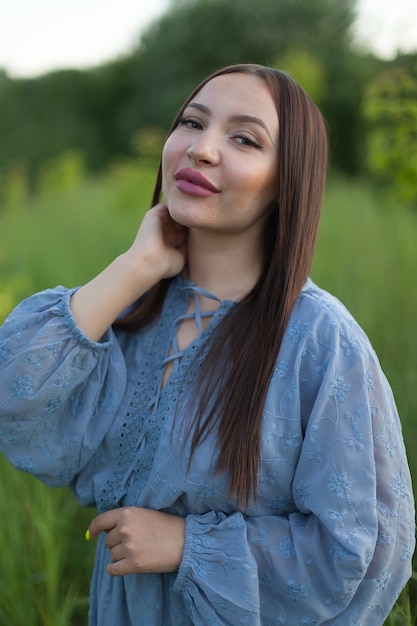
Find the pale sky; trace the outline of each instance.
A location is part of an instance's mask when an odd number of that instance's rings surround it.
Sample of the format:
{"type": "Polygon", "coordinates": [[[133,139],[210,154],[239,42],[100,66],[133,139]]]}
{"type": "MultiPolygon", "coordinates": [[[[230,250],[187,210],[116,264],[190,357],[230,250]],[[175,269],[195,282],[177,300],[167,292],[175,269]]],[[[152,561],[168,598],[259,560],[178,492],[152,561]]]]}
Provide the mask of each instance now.
{"type": "MultiPolygon", "coordinates": [[[[130,51],[138,43],[140,34],[151,22],[159,17],[169,6],[170,0],[0,0],[0,66],[12,76],[35,76],[57,68],[83,68],[98,65],[130,51]]],[[[375,53],[385,58],[394,57],[397,50],[405,51],[417,51],[417,0],[357,0],[359,13],[356,29],[358,40],[375,53]]]]}

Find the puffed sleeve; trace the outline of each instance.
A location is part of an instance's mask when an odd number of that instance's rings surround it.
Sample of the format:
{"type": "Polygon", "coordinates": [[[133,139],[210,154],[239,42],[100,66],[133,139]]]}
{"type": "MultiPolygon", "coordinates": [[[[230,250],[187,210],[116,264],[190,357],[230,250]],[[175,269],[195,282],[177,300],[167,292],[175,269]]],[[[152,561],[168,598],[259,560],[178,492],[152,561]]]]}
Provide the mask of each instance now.
{"type": "Polygon", "coordinates": [[[12,464],[53,486],[67,486],[88,461],[103,439],[113,419],[126,385],[126,369],[123,355],[111,329],[98,343],[88,339],[77,326],[69,308],[70,298],[73,292],[60,286],[32,296],[16,307],[0,329],[0,449],[12,464]]]}
{"type": "Polygon", "coordinates": [[[183,596],[193,623],[256,626],[270,624],[313,625],[382,624],[411,574],[411,560],[414,549],[414,507],[411,482],[399,419],[391,391],[376,357],[363,334],[354,324],[330,319],[314,327],[305,320],[292,321],[281,356],[282,381],[276,380],[278,392],[272,388],[267,400],[263,433],[262,456],[271,460],[267,469],[271,477],[268,495],[272,508],[274,494],[281,493],[280,480],[290,483],[290,496],[281,503],[290,510],[284,515],[268,515],[266,506],[252,515],[236,512],[230,515],[214,512],[187,516],[184,554],[175,587],[183,596]],[[288,469],[295,457],[294,466],[288,480],[288,469]]]}

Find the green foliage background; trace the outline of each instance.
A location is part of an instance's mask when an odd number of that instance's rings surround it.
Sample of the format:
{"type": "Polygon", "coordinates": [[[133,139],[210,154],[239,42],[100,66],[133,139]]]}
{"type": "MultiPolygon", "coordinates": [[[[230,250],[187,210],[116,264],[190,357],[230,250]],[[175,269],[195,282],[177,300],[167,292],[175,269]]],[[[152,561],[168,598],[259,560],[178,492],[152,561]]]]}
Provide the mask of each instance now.
{"type": "MultiPolygon", "coordinates": [[[[417,389],[417,292],[415,286],[417,219],[416,153],[417,121],[417,52],[384,61],[354,47],[351,34],[355,0],[174,0],[166,13],[147,30],[130,54],[88,71],[63,70],[33,79],[13,79],[0,69],[0,322],[24,296],[59,283],[69,286],[83,284],[130,244],[151,198],[156,158],[175,110],[198,81],[217,67],[236,62],[261,62],[287,70],[308,90],[325,115],[331,142],[331,171],[312,276],[319,284],[341,298],[370,336],[393,388],[401,416],[413,478],[417,481],[416,433],[417,389]]],[[[85,544],[83,534],[95,511],[81,509],[67,490],[52,490],[13,469],[0,457],[0,519],[0,624],[15,626],[85,626],[94,546],[85,544]]],[[[387,626],[417,626],[417,581],[414,575],[387,622],[387,626]]]]}
{"type": "Polygon", "coordinates": [[[165,135],[174,114],[188,92],[207,74],[221,66],[239,62],[258,62],[287,70],[308,90],[323,112],[328,126],[333,167],[352,176],[369,172],[386,197],[400,198],[416,209],[415,164],[417,53],[402,55],[391,61],[383,61],[355,46],[352,37],[356,0],[235,0],[172,0],[168,10],[147,29],[129,54],[97,67],[82,71],[71,69],[56,71],[33,79],[13,79],[0,69],[0,207],[7,202],[9,190],[2,189],[11,176],[25,178],[25,192],[30,195],[42,185],[42,175],[49,161],[64,153],[79,153],[88,172],[102,171],[118,158],[135,156],[138,137],[150,127],[165,135]],[[400,67],[403,78],[385,98],[381,98],[387,76],[395,77],[400,67]],[[410,93],[409,85],[414,83],[414,91],[410,93]]]}
{"type": "MultiPolygon", "coordinates": [[[[312,276],[319,284],[341,298],[368,333],[392,385],[402,419],[405,438],[413,477],[417,477],[417,458],[415,454],[417,399],[417,368],[415,358],[417,350],[417,291],[413,288],[417,254],[414,243],[417,235],[417,215],[400,205],[382,211],[370,184],[332,175],[328,185],[312,276]]],[[[61,283],[70,286],[82,284],[128,247],[149,204],[155,169],[133,160],[120,163],[102,176],[85,178],[72,188],[57,189],[58,181],[47,191],[29,203],[23,203],[0,215],[0,321],[18,301],[35,291],[61,283]]],[[[0,493],[0,517],[3,521],[0,543],[0,624],[16,626],[81,626],[86,624],[89,585],[94,547],[84,542],[83,534],[95,511],[81,509],[67,490],[53,490],[10,467],[4,459],[0,459],[2,486],[0,493]]],[[[414,578],[406,588],[388,621],[387,626],[410,626],[416,624],[417,588],[414,578]]]]}
{"type": "Polygon", "coordinates": [[[320,76],[321,88],[315,93],[328,123],[334,163],[344,171],[357,172],[361,161],[361,124],[360,103],[364,85],[383,63],[354,49],[351,44],[350,30],[354,17],[354,0],[253,0],[178,0],[173,2],[165,14],[147,29],[130,54],[98,67],[83,71],[69,69],[55,72],[33,79],[13,79],[0,71],[0,173],[18,165],[25,168],[31,187],[35,187],[39,169],[46,160],[68,150],[77,150],[84,155],[87,169],[97,171],[111,163],[116,156],[132,156],[132,139],[140,128],[159,127],[166,132],[175,111],[188,93],[204,76],[221,66],[239,62],[259,62],[294,71],[314,93],[312,78],[320,76]]]}

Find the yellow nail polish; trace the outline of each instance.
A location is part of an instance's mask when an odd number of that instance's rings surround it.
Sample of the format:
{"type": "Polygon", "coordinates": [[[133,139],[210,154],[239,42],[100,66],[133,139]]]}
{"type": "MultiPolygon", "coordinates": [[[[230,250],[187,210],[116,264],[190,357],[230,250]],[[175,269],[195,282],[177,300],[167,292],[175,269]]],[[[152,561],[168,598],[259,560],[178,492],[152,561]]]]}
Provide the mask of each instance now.
{"type": "Polygon", "coordinates": [[[87,529],[87,531],[85,533],[85,539],[86,541],[90,541],[91,537],[89,529],[87,529]]]}

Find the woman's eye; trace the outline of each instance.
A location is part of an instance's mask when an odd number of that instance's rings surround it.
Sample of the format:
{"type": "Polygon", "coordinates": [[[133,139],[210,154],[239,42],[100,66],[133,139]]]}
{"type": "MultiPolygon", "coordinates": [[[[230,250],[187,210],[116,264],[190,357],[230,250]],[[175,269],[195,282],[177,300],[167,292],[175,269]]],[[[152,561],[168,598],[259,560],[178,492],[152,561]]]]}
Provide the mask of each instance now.
{"type": "Polygon", "coordinates": [[[187,128],[196,129],[202,129],[202,124],[197,120],[193,118],[187,117],[181,117],[179,121],[179,125],[189,127],[187,128]]]}
{"type": "Polygon", "coordinates": [[[252,138],[241,134],[234,137],[236,141],[242,145],[252,147],[259,149],[262,149],[262,145],[258,142],[252,138]]]}

